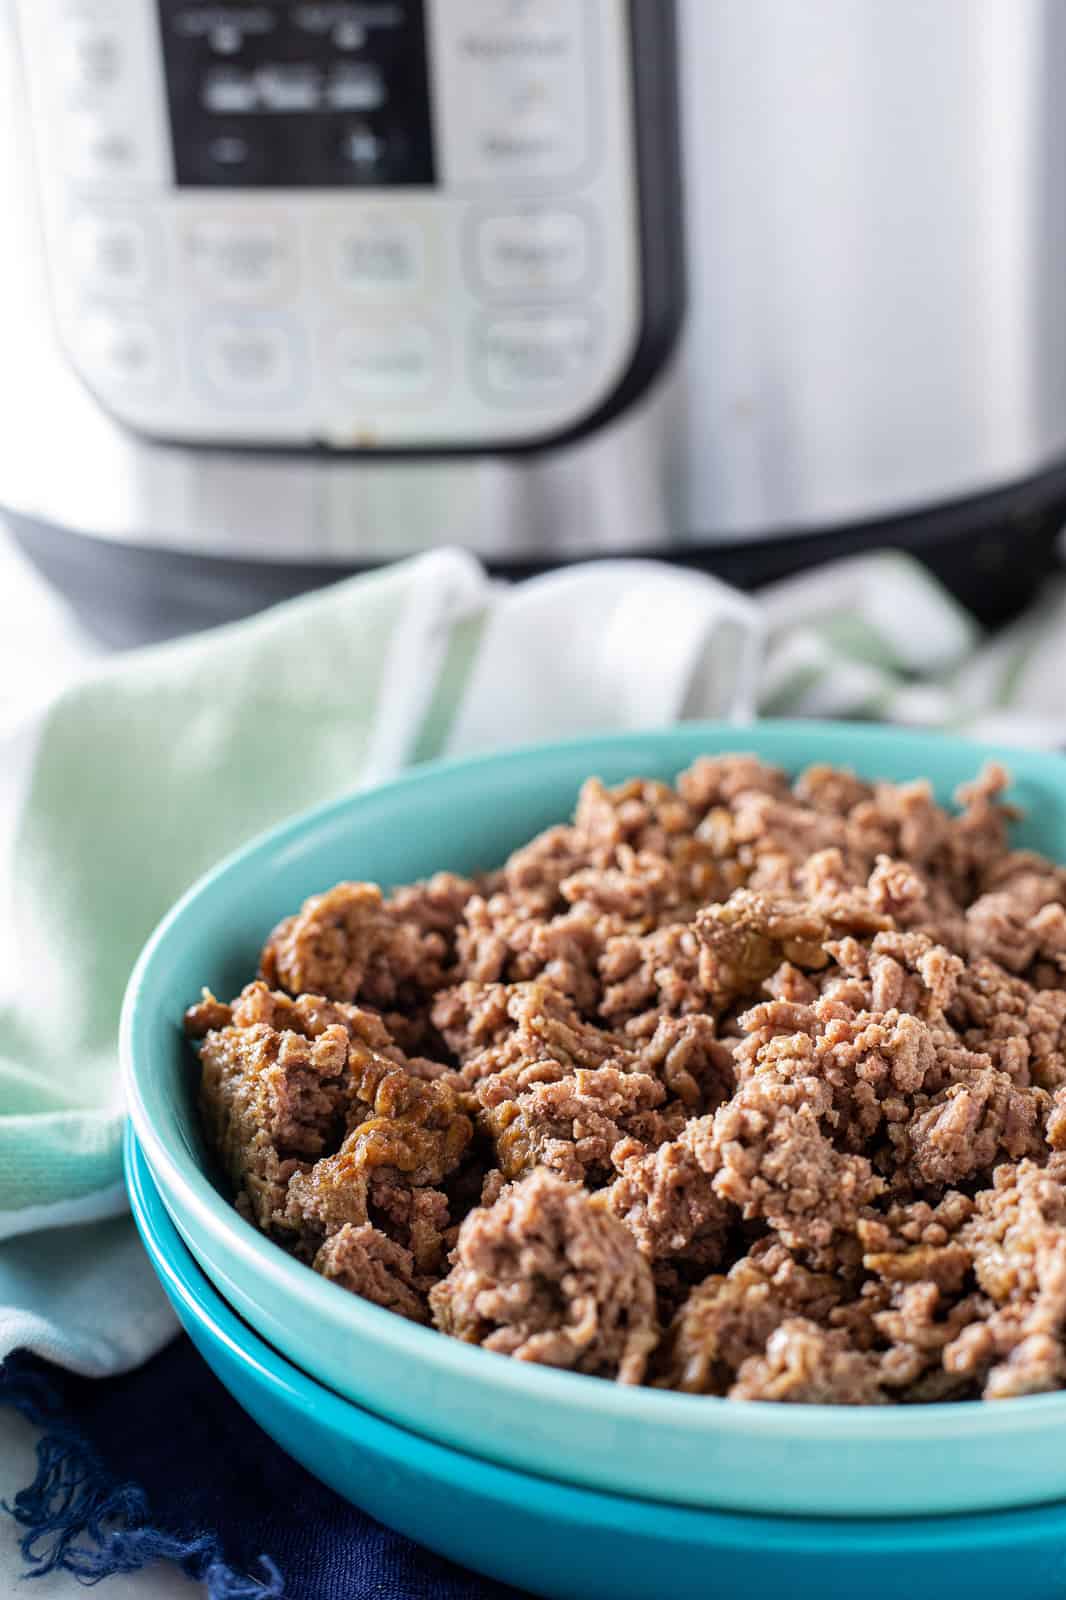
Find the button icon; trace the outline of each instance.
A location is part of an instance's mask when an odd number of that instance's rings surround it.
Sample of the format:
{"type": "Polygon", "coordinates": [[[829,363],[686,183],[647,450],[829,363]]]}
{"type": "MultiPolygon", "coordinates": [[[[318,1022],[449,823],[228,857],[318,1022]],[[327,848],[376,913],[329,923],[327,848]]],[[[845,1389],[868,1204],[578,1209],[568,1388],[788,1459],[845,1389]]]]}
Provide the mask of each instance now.
{"type": "Polygon", "coordinates": [[[84,213],[76,218],[71,229],[71,251],[76,270],[89,285],[103,292],[134,293],[143,291],[149,282],[149,255],[146,229],[142,223],[131,218],[112,218],[84,213]]]}
{"type": "Polygon", "coordinates": [[[159,383],[163,374],[163,342],[158,329],[144,317],[118,315],[97,311],[89,314],[84,321],[78,342],[90,375],[118,387],[149,388],[159,383]]]}
{"type": "Polygon", "coordinates": [[[430,329],[421,322],[407,320],[388,324],[348,326],[341,329],[333,342],[335,369],[339,386],[350,397],[377,401],[396,400],[415,400],[428,394],[433,387],[440,367],[436,341],[430,329]]]}
{"type": "Polygon", "coordinates": [[[72,117],[65,131],[64,147],[68,169],[73,177],[89,179],[112,179],[136,176],[142,153],[133,135],[123,127],[85,112],[72,117]]]}
{"type": "Polygon", "coordinates": [[[342,130],[339,142],[339,153],[342,163],[354,173],[368,178],[375,173],[384,157],[387,142],[367,122],[359,121],[350,124],[342,130]]]}
{"type": "Polygon", "coordinates": [[[332,36],[335,47],[342,50],[356,50],[361,48],[366,41],[366,30],[364,25],[358,21],[351,18],[343,18],[336,23],[332,36]]]}
{"type": "Polygon", "coordinates": [[[283,394],[293,386],[296,364],[293,337],[288,327],[264,321],[251,322],[235,321],[214,321],[204,330],[200,344],[205,373],[211,386],[222,396],[243,401],[269,400],[283,394]]]}
{"type": "Polygon", "coordinates": [[[596,331],[591,315],[579,309],[547,313],[516,312],[484,322],[477,341],[478,372],[486,389],[496,396],[537,399],[581,376],[596,355],[596,331]]]}
{"type": "Polygon", "coordinates": [[[385,296],[393,298],[417,293],[423,283],[425,268],[425,236],[420,224],[408,218],[383,216],[379,214],[360,218],[339,227],[334,235],[333,264],[335,281],[342,290],[367,297],[385,296]]]}
{"type": "Polygon", "coordinates": [[[567,210],[532,210],[482,216],[475,226],[475,260],[479,281],[488,291],[519,293],[525,295],[552,294],[574,290],[586,280],[590,265],[589,232],[585,219],[576,212],[567,210]]]}
{"type": "Polygon", "coordinates": [[[260,181],[269,170],[268,148],[261,128],[249,129],[236,124],[218,127],[205,145],[197,146],[195,153],[196,167],[206,181],[224,184],[260,181]]]}
{"type": "Polygon", "coordinates": [[[63,44],[62,51],[64,76],[70,88],[77,91],[93,92],[107,89],[118,80],[122,61],[120,41],[116,34],[105,28],[89,23],[73,24],[63,44]]]}
{"type": "Polygon", "coordinates": [[[243,40],[240,28],[226,22],[222,22],[215,25],[211,30],[208,37],[210,48],[218,54],[232,54],[237,52],[241,49],[243,40]]]}
{"type": "Polygon", "coordinates": [[[253,298],[276,297],[285,291],[291,272],[292,260],[287,236],[277,224],[267,221],[238,221],[223,217],[193,219],[187,223],[183,235],[185,253],[198,286],[207,294],[233,298],[253,298]]]}

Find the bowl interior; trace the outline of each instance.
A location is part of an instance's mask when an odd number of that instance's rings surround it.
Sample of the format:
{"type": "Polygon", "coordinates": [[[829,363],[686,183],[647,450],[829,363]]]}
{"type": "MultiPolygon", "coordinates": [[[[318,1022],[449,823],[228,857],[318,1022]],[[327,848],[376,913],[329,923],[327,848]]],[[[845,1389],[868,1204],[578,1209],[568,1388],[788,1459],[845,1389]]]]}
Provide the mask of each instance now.
{"type": "MultiPolygon", "coordinates": [[[[776,1440],[788,1451],[789,1497],[771,1495],[780,1509],[864,1510],[868,1503],[895,1510],[962,1508],[968,1491],[958,1479],[936,1491],[948,1460],[939,1457],[922,1467],[923,1489],[900,1482],[898,1505],[888,1507],[871,1463],[868,1486],[857,1482],[863,1441],[985,1440],[989,1452],[1018,1431],[1066,1424],[1066,1395],[1043,1396],[996,1405],[860,1408],[753,1406],[619,1386],[495,1357],[394,1317],[312,1274],[241,1220],[213,1179],[194,1104],[198,1067],[182,1035],[182,1012],[206,984],[226,999],[252,977],[267,932],[309,895],[348,877],[375,880],[387,888],[445,869],[466,872],[495,865],[540,829],[569,817],[581,782],[593,773],[610,783],[635,775],[670,779],[699,754],[749,750],[794,772],[815,761],[850,767],[864,777],[902,781],[926,775],[944,802],[996,752],[966,741],[854,724],[789,723],[742,728],[702,725],[569,743],[422,768],[387,786],[349,796],[283,826],[231,857],[188,892],[156,931],[131,978],[122,1024],[122,1055],[131,1115],[147,1159],[186,1238],[209,1237],[234,1279],[257,1280],[257,1304],[270,1297],[279,1324],[289,1303],[307,1328],[282,1347],[313,1372],[314,1351],[323,1347],[314,1319],[396,1353],[413,1392],[428,1367],[470,1397],[486,1397],[477,1433],[451,1406],[445,1438],[476,1450],[491,1431],[491,1406],[508,1398],[544,1422],[542,1432],[530,1425],[525,1461],[551,1473],[560,1452],[550,1429],[571,1417],[574,1435],[589,1445],[596,1427],[602,1455],[582,1462],[583,1481],[604,1481],[608,1461],[619,1463],[613,1487],[632,1486],[640,1465],[625,1465],[623,1447],[645,1436],[611,1431],[659,1424],[672,1429],[672,1443],[719,1453],[723,1479],[741,1479],[724,1446],[728,1439],[776,1440]],[[814,1443],[840,1481],[826,1500],[810,1475],[814,1443]]],[[[1011,752],[1012,797],[1026,812],[1015,839],[1066,861],[1066,763],[1053,755],[1011,752]]],[[[649,1472],[649,1493],[692,1498],[694,1476],[665,1450],[649,1472]]],[[[1013,1479],[1012,1504],[1066,1493],[1066,1465],[1039,1491],[1041,1463],[1034,1457],[1013,1479]]],[[[974,1454],[974,1503],[989,1504],[989,1482],[977,1483],[978,1454],[974,1454]]],[[[745,1495],[709,1503],[751,1505],[759,1489],[753,1477],[745,1495]]],[[[513,1448],[513,1428],[496,1457],[513,1448]]]]}
{"type": "MultiPolygon", "coordinates": [[[[139,1048],[130,1059],[131,1082],[143,1114],[193,1182],[206,1176],[220,1195],[226,1196],[202,1137],[195,1101],[197,1073],[181,1028],[183,1011],[205,985],[227,999],[252,978],[268,931],[307,897],[347,877],[378,882],[387,890],[444,869],[466,874],[494,866],[540,830],[569,817],[582,781],[593,774],[612,784],[634,775],[670,780],[700,754],[749,749],[793,772],[816,760],[850,767],[867,779],[929,777],[942,804],[996,751],[966,741],[855,724],[767,723],[741,729],[713,724],[538,747],[466,762],[434,764],[374,791],[354,794],[287,823],[233,856],[194,886],[156,932],[130,986],[127,1013],[136,1022],[139,1048]]],[[[1010,797],[1026,812],[1014,835],[1017,842],[1066,861],[1066,762],[1056,756],[1011,751],[1005,758],[1015,778],[1010,797]]]]}

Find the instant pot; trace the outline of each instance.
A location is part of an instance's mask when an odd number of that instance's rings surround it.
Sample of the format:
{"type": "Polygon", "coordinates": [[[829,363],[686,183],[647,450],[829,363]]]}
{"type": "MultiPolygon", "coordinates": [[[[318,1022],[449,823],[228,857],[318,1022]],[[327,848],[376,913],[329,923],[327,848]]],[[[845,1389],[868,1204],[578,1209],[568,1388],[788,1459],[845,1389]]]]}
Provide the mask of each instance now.
{"type": "Polygon", "coordinates": [[[361,566],[455,541],[510,571],[596,554],[667,553],[748,584],[842,551],[892,544],[918,551],[988,617],[1009,611],[1048,565],[1066,504],[1066,8],[1057,0],[523,0],[0,0],[0,352],[0,506],[25,549],[115,639],[215,621],[361,566]]]}

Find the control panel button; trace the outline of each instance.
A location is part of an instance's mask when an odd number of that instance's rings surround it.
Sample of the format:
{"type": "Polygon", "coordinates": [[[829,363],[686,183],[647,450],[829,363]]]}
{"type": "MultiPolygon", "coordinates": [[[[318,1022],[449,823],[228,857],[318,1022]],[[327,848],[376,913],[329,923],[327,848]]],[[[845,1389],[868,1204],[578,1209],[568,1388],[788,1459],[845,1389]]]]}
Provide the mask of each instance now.
{"type": "Polygon", "coordinates": [[[69,117],[64,132],[65,166],[72,177],[87,180],[130,180],[139,177],[142,160],[142,149],[133,131],[111,118],[80,112],[69,117]]]}
{"type": "MultiPolygon", "coordinates": [[[[379,183],[388,163],[390,139],[365,118],[355,118],[341,124],[336,131],[333,142],[333,155],[338,170],[343,171],[351,182],[373,184],[379,183]]],[[[402,135],[397,132],[392,135],[392,142],[398,146],[402,141],[402,135]]]]}
{"type": "Polygon", "coordinates": [[[122,46],[117,32],[106,24],[87,19],[76,19],[64,24],[60,48],[60,70],[65,86],[76,95],[87,96],[109,89],[119,81],[122,64],[122,46]]]}
{"type": "Polygon", "coordinates": [[[333,339],[335,371],[339,387],[348,398],[378,402],[392,400],[411,401],[426,397],[433,389],[442,370],[438,343],[431,329],[421,321],[405,320],[384,323],[342,327],[333,339]]]}
{"type": "Polygon", "coordinates": [[[540,210],[496,214],[480,217],[475,226],[475,266],[480,285],[490,291],[537,295],[572,291],[584,283],[589,273],[590,255],[588,224],[577,212],[566,210],[540,210]]]}
{"type": "Polygon", "coordinates": [[[211,388],[221,397],[243,402],[270,400],[284,395],[293,389],[297,373],[295,340],[289,326],[265,320],[216,320],[203,329],[198,348],[198,359],[211,388]]]}
{"type": "Polygon", "coordinates": [[[538,400],[586,374],[586,370],[595,357],[597,347],[596,328],[591,314],[578,308],[551,312],[516,312],[485,320],[476,339],[476,359],[480,381],[490,395],[517,399],[538,400]]]}
{"type": "Polygon", "coordinates": [[[111,217],[87,212],[76,216],[71,226],[71,253],[75,270],[87,286],[102,293],[139,294],[146,290],[151,279],[148,234],[144,223],[131,217],[111,217]]]}
{"type": "Polygon", "coordinates": [[[589,71],[586,35],[589,7],[564,0],[475,0],[469,5],[440,4],[433,8],[435,57],[439,64],[443,166],[446,180],[454,182],[503,182],[519,179],[554,179],[572,176],[585,164],[588,154],[587,110],[594,83],[589,71]]]}
{"type": "Polygon", "coordinates": [[[236,187],[269,183],[274,153],[268,130],[260,119],[237,122],[220,117],[212,122],[203,139],[184,151],[188,184],[193,185],[236,187]]]}
{"type": "Polygon", "coordinates": [[[424,229],[420,223],[410,218],[371,213],[336,226],[332,235],[332,261],[334,282],[341,290],[366,298],[401,298],[416,295],[424,282],[426,245],[424,229]]]}
{"type": "Polygon", "coordinates": [[[292,278],[291,233],[274,222],[254,220],[238,221],[222,216],[213,218],[199,218],[186,222],[182,236],[184,252],[196,285],[206,295],[237,299],[276,298],[285,292],[292,278]]]}
{"type": "Polygon", "coordinates": [[[89,375],[106,384],[120,388],[131,387],[139,390],[159,386],[165,374],[165,344],[159,328],[147,318],[139,314],[120,314],[94,310],[86,314],[77,334],[77,343],[89,375]]]}

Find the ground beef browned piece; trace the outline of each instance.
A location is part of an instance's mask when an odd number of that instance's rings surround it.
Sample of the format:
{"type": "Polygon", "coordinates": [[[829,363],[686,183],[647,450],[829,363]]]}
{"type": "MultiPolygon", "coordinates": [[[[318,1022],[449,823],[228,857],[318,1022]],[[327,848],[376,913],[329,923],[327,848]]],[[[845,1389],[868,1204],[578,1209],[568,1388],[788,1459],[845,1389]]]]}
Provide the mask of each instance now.
{"type": "Polygon", "coordinates": [[[649,1011],[657,1016],[704,1015],[712,1009],[712,999],[701,978],[701,943],[694,927],[676,923],[643,935],[622,932],[606,940],[598,967],[603,987],[598,1013],[609,1026],[615,1027],[649,1011]]]}
{"type": "Polygon", "coordinates": [[[404,1282],[425,1301],[429,1289],[445,1270],[450,1231],[450,1210],[447,1196],[436,1188],[413,1188],[402,1176],[389,1168],[371,1171],[352,1162],[346,1152],[319,1160],[308,1172],[295,1172],[289,1183],[284,1223],[292,1230],[292,1248],[306,1260],[317,1259],[323,1245],[345,1229],[371,1227],[404,1250],[412,1265],[404,1282]]]}
{"type": "Polygon", "coordinates": [[[743,879],[743,868],[721,847],[722,839],[709,816],[709,808],[694,802],[682,792],[683,779],[676,789],[655,780],[631,779],[609,790],[596,778],[583,785],[575,816],[575,835],[589,858],[586,865],[602,875],[600,889],[588,875],[576,890],[564,881],[561,889],[571,899],[582,891],[590,893],[601,909],[626,921],[673,920],[680,906],[695,906],[725,895],[743,879]],[[622,886],[622,877],[632,878],[633,889],[627,892],[622,886]]]}
{"type": "Polygon", "coordinates": [[[640,1383],[658,1338],[653,1279],[629,1232],[582,1188],[539,1169],[503,1192],[492,1207],[472,1211],[461,1226],[452,1271],[429,1295],[435,1324],[456,1337],[520,1359],[613,1378],[624,1383],[640,1383]]]}
{"type": "Polygon", "coordinates": [[[652,1149],[680,1131],[685,1117],[662,1112],[667,1093],[660,1080],[640,1072],[626,1073],[611,1065],[591,1070],[581,1069],[556,1081],[539,1083],[520,1092],[504,1073],[482,1080],[476,1091],[482,1109],[478,1123],[493,1141],[497,1163],[506,1179],[513,1179],[540,1165],[593,1187],[612,1176],[611,1153],[623,1140],[634,1139],[652,1149]]]}
{"type": "Polygon", "coordinates": [[[1017,1088],[1008,1075],[986,1066],[975,1069],[965,1080],[954,1082],[937,1094],[926,1109],[918,1110],[908,1126],[912,1168],[925,1186],[963,1183],[1003,1158],[1017,1160],[1024,1156],[1041,1154],[1044,1146],[1044,1125],[1050,1106],[1050,1097],[1040,1088],[1017,1088]]]}
{"type": "Polygon", "coordinates": [[[967,1047],[988,1054],[994,1065],[1020,1084],[1033,1082],[1051,1091],[1066,1083],[1066,989],[1039,989],[984,956],[969,962],[960,977],[948,1015],[967,1047]]]}
{"type": "Polygon", "coordinates": [[[865,1156],[838,1151],[820,1126],[832,1108],[832,1092],[825,1080],[812,1076],[790,1076],[765,1070],[740,1085],[735,1096],[715,1113],[703,1160],[716,1168],[713,1188],[720,1199],[738,1208],[745,1220],[764,1220],[789,1248],[814,1249],[831,1245],[837,1235],[853,1233],[862,1211],[884,1191],[885,1185],[865,1156]]]}
{"type": "Polygon", "coordinates": [[[612,1156],[621,1173],[605,1193],[605,1204],[631,1231],[643,1255],[653,1262],[696,1259],[706,1269],[718,1264],[722,1257],[731,1220],[729,1210],[714,1191],[711,1174],[706,1170],[697,1151],[710,1119],[692,1120],[678,1137],[649,1152],[641,1143],[616,1148],[612,1156]]]}
{"type": "Polygon", "coordinates": [[[330,1280],[416,1321],[432,1320],[457,1336],[528,1359],[735,1399],[882,1404],[999,1397],[1066,1387],[1066,868],[1009,845],[1004,771],[992,764],[943,808],[926,782],[882,783],[816,764],[792,780],[749,755],[702,757],[672,785],[649,779],[584,784],[572,822],[549,828],[477,879],[443,873],[385,897],[373,884],[346,883],[312,899],[269,938],[259,978],[227,1005],[206,990],[185,1021],[201,1048],[203,1125],[246,1216],[330,1280]],[[648,1375],[660,1317],[669,1332],[648,1375]]]}
{"type": "Polygon", "coordinates": [[[1016,873],[1000,886],[990,889],[971,904],[966,911],[967,949],[971,956],[986,956],[1013,973],[1025,973],[1038,959],[1060,972],[1066,969],[1066,916],[1064,886],[1061,874],[1031,871],[1016,873]]]}
{"type": "Polygon", "coordinates": [[[261,1023],[275,1030],[296,1032],[309,1039],[318,1038],[328,1027],[341,1026],[353,1038],[357,1037],[383,1051],[394,1050],[393,1040],[381,1015],[372,1010],[329,1000],[321,995],[303,993],[295,997],[280,990],[271,990],[262,979],[249,983],[229,1005],[220,1002],[206,989],[202,1001],[188,1010],[185,1019],[186,1033],[191,1037],[201,1037],[210,1030],[230,1026],[247,1029],[261,1023]]]}
{"type": "Polygon", "coordinates": [[[473,1135],[468,1096],[444,1080],[426,1080],[408,1072],[404,1066],[359,1040],[350,1041],[347,1117],[348,1130],[343,1148],[357,1154],[361,1164],[371,1168],[390,1166],[405,1174],[412,1186],[435,1185],[457,1165],[473,1135]]]}
{"type": "Polygon", "coordinates": [[[744,997],[755,995],[783,961],[812,972],[825,968],[832,957],[827,945],[844,935],[870,936],[891,926],[890,918],[872,907],[865,892],[857,888],[839,894],[834,890],[803,901],[793,896],[774,896],[738,889],[724,904],[706,907],[694,920],[702,944],[699,977],[713,1004],[723,1008],[744,997]]]}
{"type": "Polygon", "coordinates": [[[852,936],[828,942],[825,948],[838,967],[842,980],[828,974],[821,984],[821,991],[826,997],[845,1000],[861,994],[859,1009],[877,1012],[892,1010],[912,1014],[928,1021],[941,1019],[953,1001],[966,965],[960,957],[918,930],[902,931],[879,931],[867,945],[852,936]]]}
{"type": "Polygon", "coordinates": [[[1055,1153],[1044,1168],[1027,1159],[1016,1166],[1003,1165],[995,1170],[993,1186],[977,1194],[973,1214],[960,1233],[960,1239],[971,1251],[977,1284],[994,1306],[990,1315],[963,1328],[944,1354],[947,1370],[982,1380],[985,1399],[998,1399],[1066,1387],[1066,1156],[1055,1153]]]}
{"type": "Polygon", "coordinates": [[[960,1235],[973,1210],[970,1198],[950,1189],[935,1206],[923,1201],[893,1204],[881,1215],[862,1218],[857,1229],[863,1249],[862,1266],[869,1275],[858,1296],[831,1312],[829,1323],[847,1330],[854,1344],[863,1349],[882,1349],[879,1380],[887,1396],[910,1403],[961,1398],[976,1391],[969,1379],[944,1367],[944,1353],[962,1328],[987,1314],[988,1304],[972,1280],[972,1253],[960,1235]]]}
{"type": "Polygon", "coordinates": [[[515,983],[541,978],[583,1007],[594,1007],[598,994],[597,962],[603,939],[592,916],[584,910],[565,910],[547,919],[536,911],[536,903],[501,891],[486,898],[476,894],[468,904],[457,940],[457,973],[464,979],[478,984],[515,983]]]}
{"type": "Polygon", "coordinates": [[[310,1257],[325,1239],[346,1226],[375,1225],[410,1251],[421,1274],[437,1274],[443,1267],[444,1237],[450,1221],[447,1199],[438,1187],[458,1169],[474,1131],[465,1096],[445,1081],[420,1078],[357,1037],[350,1040],[344,1106],[347,1131],[338,1148],[289,1178],[283,1224],[291,1230],[293,1247],[310,1257]]]}
{"type": "Polygon", "coordinates": [[[298,914],[283,921],[271,934],[261,956],[260,975],[268,984],[298,996],[308,992],[343,1002],[361,1001],[380,1008],[402,1007],[430,994],[443,983],[448,954],[448,939],[433,924],[434,918],[414,914],[384,900],[380,889],[372,883],[343,883],[306,901],[298,914]]]}
{"type": "Polygon", "coordinates": [[[742,997],[757,993],[762,983],[786,960],[804,969],[819,969],[829,961],[823,947],[830,928],[817,911],[794,900],[774,899],[741,889],[724,903],[707,907],[694,921],[702,946],[697,974],[712,1007],[723,1009],[742,997]]]}
{"type": "Polygon", "coordinates": [[[855,1349],[843,1331],[827,1329],[800,1316],[783,1321],[770,1336],[764,1354],[749,1357],[742,1365],[728,1395],[729,1399],[821,1404],[862,1405],[886,1403],[886,1397],[880,1385],[880,1363],[875,1355],[855,1349]]]}
{"type": "Polygon", "coordinates": [[[269,989],[265,982],[258,980],[246,986],[233,1002],[224,1006],[206,989],[202,1001],[188,1010],[184,1023],[189,1037],[202,1037],[209,1029],[232,1025],[243,1029],[261,1022],[280,1031],[292,1031],[314,1040],[330,1027],[341,1025],[352,1039],[361,1041],[395,1062],[411,1075],[428,1079],[453,1077],[453,1069],[445,1062],[410,1053],[400,1045],[404,1037],[420,1038],[424,1030],[411,1028],[409,1020],[395,1013],[384,1014],[371,1008],[327,1000],[323,995],[304,994],[294,997],[282,991],[269,989]]]}
{"type": "Polygon", "coordinates": [[[627,1040],[584,1019],[570,998],[542,978],[527,983],[484,986],[468,981],[437,996],[432,1012],[433,1021],[448,1044],[463,1062],[462,1076],[469,1085],[507,1070],[518,1075],[545,1062],[554,1062],[565,1072],[598,1067],[610,1063],[635,1069],[635,1053],[627,1040]]]}
{"type": "Polygon", "coordinates": [[[327,1239],[315,1256],[313,1264],[315,1270],[350,1291],[386,1309],[418,1322],[426,1322],[428,1318],[425,1296],[418,1288],[414,1261],[410,1252],[368,1223],[357,1225],[347,1223],[327,1239]]]}
{"type": "Polygon", "coordinates": [[[719,1038],[714,1018],[704,1015],[689,1015],[678,1017],[650,1012],[629,1020],[624,1031],[636,1054],[636,1068],[659,1079],[670,1094],[678,1097],[692,1116],[715,1108],[732,1094],[736,1082],[732,1049],[719,1038]]]}
{"type": "Polygon", "coordinates": [[[228,1026],[207,1033],[200,1047],[201,1072],[200,1109],[207,1138],[233,1186],[240,1204],[261,1228],[271,1229],[284,1206],[287,1181],[301,1164],[314,1160],[338,1132],[347,1091],[349,1038],[342,1026],[329,1027],[313,1041],[293,1031],[279,1031],[263,1023],[244,1028],[228,1026]]]}
{"type": "Polygon", "coordinates": [[[805,1316],[821,1324],[841,1298],[842,1287],[834,1276],[809,1272],[781,1243],[762,1241],[733,1265],[727,1274],[707,1277],[690,1293],[669,1328],[658,1363],[662,1385],[696,1394],[727,1394],[742,1364],[750,1357],[763,1353],[771,1333],[790,1317],[805,1316]]]}

